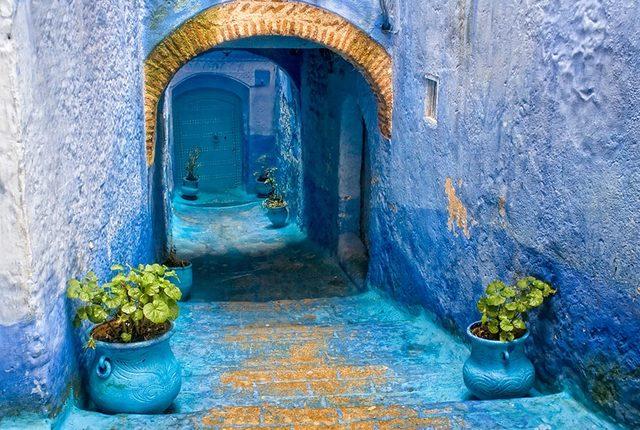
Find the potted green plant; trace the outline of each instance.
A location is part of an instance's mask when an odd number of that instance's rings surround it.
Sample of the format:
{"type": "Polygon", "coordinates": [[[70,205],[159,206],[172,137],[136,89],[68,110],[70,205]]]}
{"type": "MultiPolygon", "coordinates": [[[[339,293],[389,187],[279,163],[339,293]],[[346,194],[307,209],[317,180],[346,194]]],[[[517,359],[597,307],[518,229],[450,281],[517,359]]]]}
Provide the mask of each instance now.
{"type": "Polygon", "coordinates": [[[255,173],[256,179],[256,183],[255,187],[256,193],[258,197],[265,198],[273,191],[274,187],[274,175],[277,168],[267,168],[261,173],[255,173]]]}
{"type": "Polygon", "coordinates": [[[171,246],[163,264],[168,267],[171,271],[175,272],[176,277],[172,281],[180,290],[182,294],[181,300],[185,300],[189,297],[193,281],[192,264],[188,261],[178,257],[177,252],[174,246],[171,246]]]}
{"type": "Polygon", "coordinates": [[[275,228],[279,228],[283,227],[287,224],[288,214],[288,206],[282,194],[278,190],[278,186],[273,175],[268,179],[274,188],[272,190],[264,201],[263,206],[267,212],[267,216],[271,222],[272,226],[275,228]]]}
{"type": "Polygon", "coordinates": [[[527,395],[532,388],[535,378],[534,366],[524,353],[524,344],[529,335],[526,324],[528,311],[543,304],[545,299],[556,292],[549,284],[533,277],[526,277],[519,280],[513,285],[508,285],[498,280],[491,282],[486,289],[486,293],[477,303],[477,308],[482,314],[481,320],[473,323],[466,330],[471,343],[471,354],[465,363],[463,369],[463,376],[466,387],[479,399],[509,398],[527,395]]]}
{"type": "Polygon", "coordinates": [[[179,315],[178,300],[182,297],[179,288],[170,281],[176,274],[163,265],[153,264],[126,268],[120,265],[112,266],[115,274],[109,282],[100,285],[96,275],[91,272],[81,279],[73,279],[68,282],[67,296],[82,303],[77,310],[74,320],[76,327],[86,320],[96,325],[91,330],[86,346],[95,350],[94,358],[88,372],[87,390],[91,399],[99,410],[109,413],[160,413],[167,409],[178,394],[181,387],[181,368],[170,347],[169,340],[173,333],[173,322],[179,315]]]}
{"type": "Polygon", "coordinates": [[[199,161],[202,151],[198,146],[190,150],[185,167],[185,176],[183,179],[183,183],[181,191],[183,198],[190,200],[196,200],[199,190],[199,177],[197,173],[198,168],[202,166],[199,161]]]}

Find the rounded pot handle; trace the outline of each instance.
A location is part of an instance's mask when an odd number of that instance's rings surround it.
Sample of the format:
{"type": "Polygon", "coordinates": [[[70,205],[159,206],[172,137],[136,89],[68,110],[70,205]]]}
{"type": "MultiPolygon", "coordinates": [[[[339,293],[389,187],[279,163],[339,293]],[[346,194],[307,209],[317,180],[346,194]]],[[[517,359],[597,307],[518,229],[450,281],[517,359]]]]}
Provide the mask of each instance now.
{"type": "Polygon", "coordinates": [[[505,362],[508,362],[510,358],[510,354],[509,351],[506,350],[502,352],[502,357],[505,362]]]}
{"type": "Polygon", "coordinates": [[[111,362],[109,358],[104,356],[101,356],[98,361],[98,363],[96,367],[96,373],[100,378],[105,379],[109,377],[111,373],[112,369],[111,362]]]}

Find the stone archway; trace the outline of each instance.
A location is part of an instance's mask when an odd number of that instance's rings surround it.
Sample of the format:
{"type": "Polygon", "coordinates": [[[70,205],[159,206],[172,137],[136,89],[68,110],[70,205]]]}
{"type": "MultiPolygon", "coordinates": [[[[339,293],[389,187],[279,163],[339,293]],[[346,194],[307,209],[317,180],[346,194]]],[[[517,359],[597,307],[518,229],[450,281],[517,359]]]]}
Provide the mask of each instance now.
{"type": "Polygon", "coordinates": [[[367,34],[340,16],[326,10],[302,2],[283,0],[236,0],[212,7],[189,19],[164,39],[150,53],[144,63],[145,83],[145,114],[147,163],[152,164],[154,159],[156,119],[158,102],[169,82],[178,69],[192,58],[224,42],[256,36],[292,36],[310,40],[325,46],[339,54],[354,65],[367,79],[377,99],[379,128],[385,138],[391,138],[392,124],[393,98],[392,60],[387,51],[367,34]]]}

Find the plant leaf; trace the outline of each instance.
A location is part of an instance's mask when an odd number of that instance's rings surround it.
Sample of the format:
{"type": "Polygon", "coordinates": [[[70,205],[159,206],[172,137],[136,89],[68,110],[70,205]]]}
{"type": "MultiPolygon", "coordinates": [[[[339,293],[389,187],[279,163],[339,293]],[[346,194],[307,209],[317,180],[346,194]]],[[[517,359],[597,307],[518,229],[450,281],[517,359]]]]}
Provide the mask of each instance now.
{"type": "Polygon", "coordinates": [[[130,315],[130,314],[134,313],[137,309],[137,308],[134,303],[130,302],[129,302],[125,304],[124,304],[121,309],[123,313],[130,315]]]}
{"type": "Polygon", "coordinates": [[[500,324],[500,329],[504,331],[508,332],[512,331],[514,327],[511,323],[511,322],[507,320],[503,320],[500,324]]]}
{"type": "Polygon", "coordinates": [[[506,299],[503,297],[499,295],[490,295],[487,299],[487,303],[492,306],[498,306],[504,303],[505,303],[506,299]]]}
{"type": "Polygon", "coordinates": [[[170,314],[170,310],[167,304],[160,300],[155,300],[152,302],[146,304],[143,308],[143,312],[145,317],[151,321],[157,324],[166,322],[170,314]]]}
{"type": "Polygon", "coordinates": [[[170,298],[177,301],[178,300],[182,297],[182,293],[178,287],[172,284],[164,289],[165,294],[170,298]]]}
{"type": "Polygon", "coordinates": [[[134,321],[138,321],[142,320],[144,316],[143,311],[142,309],[137,309],[131,316],[131,317],[134,321]]]}
{"type": "Polygon", "coordinates": [[[515,328],[523,330],[526,329],[526,325],[522,319],[516,319],[513,321],[513,325],[515,328]]]}
{"type": "Polygon", "coordinates": [[[80,282],[76,279],[71,279],[68,283],[67,296],[72,299],[77,299],[79,296],[81,290],[81,286],[80,282]]]}
{"type": "Polygon", "coordinates": [[[513,297],[516,295],[516,291],[512,288],[510,287],[506,287],[501,291],[501,295],[504,297],[509,298],[513,297]]]}
{"type": "Polygon", "coordinates": [[[105,322],[108,317],[108,313],[99,305],[92,305],[87,308],[87,312],[88,318],[92,323],[99,324],[105,322]]]}
{"type": "Polygon", "coordinates": [[[513,302],[512,302],[505,304],[505,309],[509,311],[516,311],[518,306],[517,303],[513,302]]]}
{"type": "Polygon", "coordinates": [[[492,334],[495,334],[499,332],[499,329],[497,321],[493,320],[490,320],[487,325],[489,330],[492,334]]]}

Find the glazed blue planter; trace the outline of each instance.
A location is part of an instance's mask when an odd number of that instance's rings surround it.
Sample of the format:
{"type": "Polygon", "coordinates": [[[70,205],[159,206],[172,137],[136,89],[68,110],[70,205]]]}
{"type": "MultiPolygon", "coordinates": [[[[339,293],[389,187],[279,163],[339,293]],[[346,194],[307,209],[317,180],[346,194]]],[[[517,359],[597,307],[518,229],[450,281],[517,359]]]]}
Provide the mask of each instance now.
{"type": "Polygon", "coordinates": [[[181,385],[181,367],[171,350],[169,340],[173,333],[173,324],[171,329],[159,338],[143,342],[129,343],[110,343],[97,341],[93,363],[89,369],[88,388],[89,395],[98,409],[103,412],[110,413],[155,414],[162,413],[169,407],[180,391],[181,385]]]}
{"type": "Polygon", "coordinates": [[[288,210],[287,206],[279,208],[266,208],[268,217],[271,222],[272,226],[276,228],[280,228],[284,227],[287,223],[288,217],[288,210]]]}
{"type": "Polygon", "coordinates": [[[255,190],[258,197],[266,197],[273,189],[273,187],[265,182],[260,181],[256,181],[255,190]]]}
{"type": "Polygon", "coordinates": [[[483,339],[472,334],[471,329],[477,322],[470,325],[467,329],[467,334],[471,342],[471,355],[464,364],[463,371],[463,376],[465,384],[472,394],[481,399],[496,399],[520,397],[526,396],[533,386],[535,379],[535,369],[531,362],[524,353],[524,344],[528,337],[528,332],[523,336],[513,341],[503,342],[483,339]]]}
{"type": "Polygon", "coordinates": [[[196,200],[199,190],[199,180],[189,180],[183,177],[183,184],[181,188],[181,193],[182,197],[188,200],[196,200]]]}
{"type": "Polygon", "coordinates": [[[190,262],[188,266],[182,267],[168,267],[172,270],[175,271],[178,278],[172,278],[171,281],[173,283],[179,288],[182,293],[181,301],[185,301],[190,294],[193,282],[192,264],[190,262]]]}

